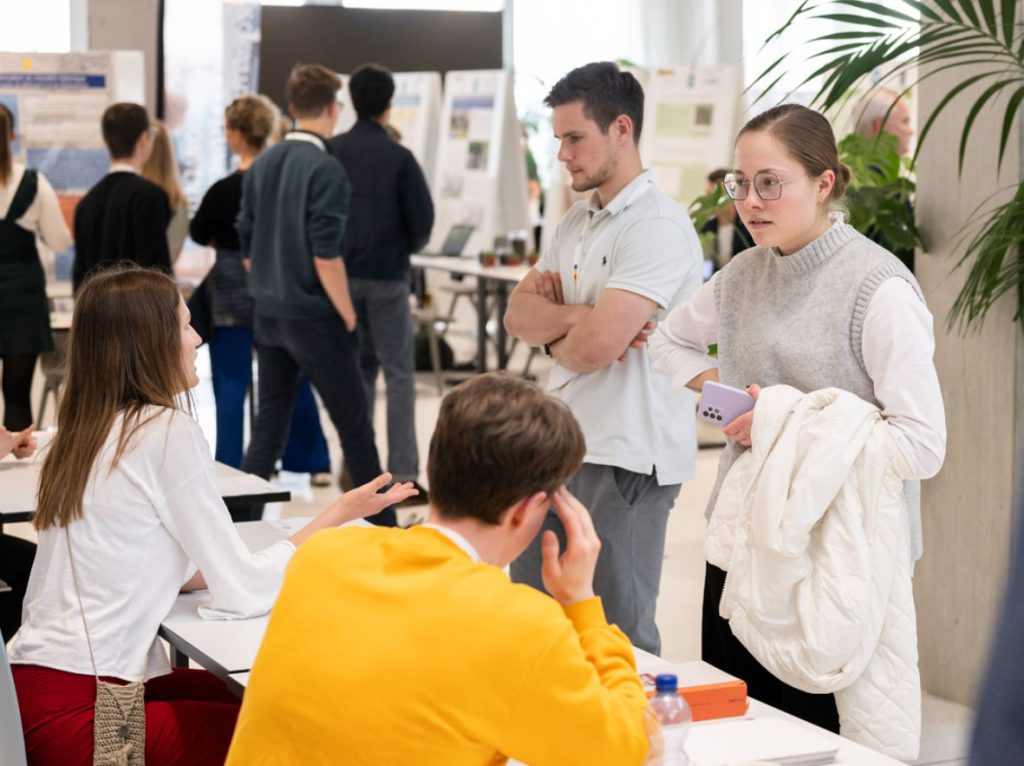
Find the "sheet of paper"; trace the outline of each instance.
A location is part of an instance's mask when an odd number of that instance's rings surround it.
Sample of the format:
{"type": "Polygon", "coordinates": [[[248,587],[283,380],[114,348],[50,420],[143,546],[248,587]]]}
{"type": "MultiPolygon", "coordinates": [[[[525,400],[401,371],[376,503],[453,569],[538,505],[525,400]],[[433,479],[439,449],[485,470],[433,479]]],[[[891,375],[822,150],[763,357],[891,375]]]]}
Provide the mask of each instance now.
{"type": "Polygon", "coordinates": [[[807,725],[803,726],[782,718],[765,717],[703,722],[693,725],[686,740],[686,752],[692,763],[727,764],[740,764],[754,762],[768,762],[793,766],[810,766],[834,762],[838,749],[835,739],[807,725]]]}

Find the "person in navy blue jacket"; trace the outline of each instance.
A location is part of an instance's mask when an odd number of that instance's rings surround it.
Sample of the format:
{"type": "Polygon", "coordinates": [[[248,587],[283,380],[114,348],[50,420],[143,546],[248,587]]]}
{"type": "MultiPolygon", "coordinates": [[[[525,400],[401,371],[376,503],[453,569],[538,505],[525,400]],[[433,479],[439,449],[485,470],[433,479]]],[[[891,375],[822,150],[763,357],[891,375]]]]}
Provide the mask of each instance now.
{"type": "MultiPolygon", "coordinates": [[[[370,63],[359,68],[349,80],[349,93],[359,119],[351,130],[328,141],[332,153],[343,166],[351,185],[347,224],[342,248],[349,277],[349,285],[357,316],[361,347],[360,366],[371,413],[378,372],[383,369],[387,396],[388,469],[397,481],[417,481],[419,470],[414,411],[415,391],[413,337],[409,304],[410,254],[426,246],[434,220],[433,204],[423,172],[413,154],[390,137],[387,129],[395,83],[389,70],[370,63]]],[[[420,494],[413,500],[426,503],[426,491],[417,484],[420,494]]]]}

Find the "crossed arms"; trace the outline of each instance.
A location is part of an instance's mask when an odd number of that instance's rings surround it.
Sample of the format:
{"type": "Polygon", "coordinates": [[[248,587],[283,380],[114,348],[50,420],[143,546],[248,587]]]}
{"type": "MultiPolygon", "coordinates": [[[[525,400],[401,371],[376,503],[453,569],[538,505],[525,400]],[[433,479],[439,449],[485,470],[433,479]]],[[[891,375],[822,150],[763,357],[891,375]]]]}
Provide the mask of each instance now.
{"type": "Polygon", "coordinates": [[[591,372],[606,367],[623,358],[630,348],[642,349],[653,326],[652,318],[658,308],[657,303],[649,298],[622,289],[605,288],[594,307],[583,304],[565,304],[559,274],[532,269],[513,291],[503,320],[506,329],[510,334],[533,346],[548,344],[553,357],[564,367],[574,372],[591,372]]]}

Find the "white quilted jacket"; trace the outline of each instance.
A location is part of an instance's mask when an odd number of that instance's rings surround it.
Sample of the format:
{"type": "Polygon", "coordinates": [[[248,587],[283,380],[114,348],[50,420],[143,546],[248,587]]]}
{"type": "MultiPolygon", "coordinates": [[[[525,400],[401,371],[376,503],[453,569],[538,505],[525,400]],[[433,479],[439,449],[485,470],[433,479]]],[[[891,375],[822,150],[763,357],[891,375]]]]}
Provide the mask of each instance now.
{"type": "Polygon", "coordinates": [[[921,703],[908,516],[902,502],[903,480],[910,469],[877,408],[847,392],[830,388],[804,394],[786,385],[763,389],[753,416],[752,447],[735,462],[726,478],[709,522],[705,551],[709,562],[728,573],[719,610],[734,634],[762,665],[787,684],[811,693],[835,693],[842,735],[897,759],[912,760],[918,756],[921,722],[921,703]]]}

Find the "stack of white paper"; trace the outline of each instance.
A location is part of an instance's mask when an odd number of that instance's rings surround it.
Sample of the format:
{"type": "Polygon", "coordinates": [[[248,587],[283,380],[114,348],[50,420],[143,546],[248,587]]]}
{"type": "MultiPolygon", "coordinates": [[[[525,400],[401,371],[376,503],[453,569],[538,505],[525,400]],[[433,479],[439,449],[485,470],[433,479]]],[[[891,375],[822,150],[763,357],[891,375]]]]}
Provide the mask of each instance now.
{"type": "Polygon", "coordinates": [[[704,722],[693,726],[686,741],[686,752],[693,766],[738,766],[756,763],[779,764],[785,766],[816,766],[833,763],[838,752],[835,739],[806,726],[802,726],[782,718],[767,717],[751,719],[737,719],[704,722]]]}

